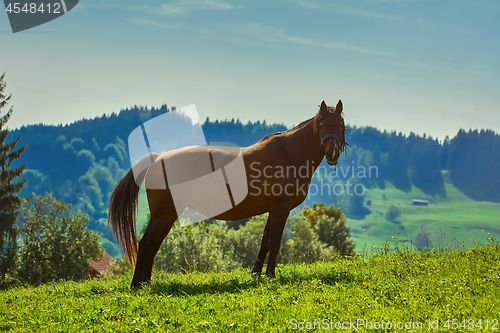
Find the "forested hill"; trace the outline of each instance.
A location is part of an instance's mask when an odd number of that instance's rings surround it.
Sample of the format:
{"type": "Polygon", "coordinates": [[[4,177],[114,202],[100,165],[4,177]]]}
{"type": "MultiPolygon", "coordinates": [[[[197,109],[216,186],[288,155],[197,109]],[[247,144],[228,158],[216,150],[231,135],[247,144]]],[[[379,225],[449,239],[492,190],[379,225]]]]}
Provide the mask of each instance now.
{"type": "MultiPolygon", "coordinates": [[[[19,146],[27,142],[28,146],[16,165],[27,163],[27,182],[22,194],[26,197],[33,192],[39,194],[50,192],[60,199],[89,214],[91,218],[91,227],[109,236],[106,225],[108,198],[113,186],[131,166],[126,143],[132,130],[147,120],[169,111],[164,105],[158,109],[138,107],[92,119],[83,119],[66,126],[33,125],[13,130],[7,140],[11,140],[21,134],[22,138],[19,146]]],[[[384,187],[384,181],[390,181],[400,190],[409,191],[412,185],[423,190],[426,194],[446,196],[443,175],[459,189],[472,199],[500,202],[500,179],[496,174],[500,167],[500,136],[492,131],[460,131],[456,136],[441,143],[430,137],[383,132],[371,127],[360,128],[350,127],[346,134],[346,138],[351,147],[340,161],[338,166],[378,166],[378,178],[358,179],[369,187],[384,187]]],[[[212,122],[208,120],[202,125],[207,142],[232,142],[242,146],[251,145],[269,134],[285,130],[285,126],[258,122],[243,124],[237,120],[212,122]]],[[[338,203],[337,199],[321,197],[324,203],[338,203]]]]}
{"type": "MultiPolygon", "coordinates": [[[[131,132],[143,123],[157,116],[169,111],[165,104],[160,108],[150,108],[136,107],[119,112],[92,119],[82,119],[66,126],[38,125],[32,125],[11,131],[9,139],[22,135],[19,146],[27,142],[28,146],[18,165],[28,161],[28,169],[37,170],[55,181],[68,180],[76,181],[94,164],[102,164],[111,157],[118,163],[118,167],[128,170],[130,165],[126,143],[131,132]]],[[[267,125],[265,121],[263,123],[257,122],[244,125],[237,120],[209,122],[208,118],[203,127],[207,142],[232,142],[242,147],[251,145],[269,134],[286,130],[284,125],[267,125]]],[[[107,162],[113,164],[113,160],[107,162]]]]}

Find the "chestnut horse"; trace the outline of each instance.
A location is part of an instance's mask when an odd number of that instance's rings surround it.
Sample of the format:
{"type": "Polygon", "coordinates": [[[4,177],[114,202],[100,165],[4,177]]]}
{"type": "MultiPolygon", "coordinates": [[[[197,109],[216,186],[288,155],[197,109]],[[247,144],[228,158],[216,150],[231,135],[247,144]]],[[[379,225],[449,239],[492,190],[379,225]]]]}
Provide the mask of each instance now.
{"type": "MultiPolygon", "coordinates": [[[[244,199],[230,209],[214,217],[216,219],[230,221],[240,220],[264,213],[269,212],[259,253],[251,273],[261,273],[266,255],[269,253],[266,275],[275,276],[276,259],[278,254],[283,231],[290,211],[305,200],[313,174],[325,156],[329,165],[336,165],[340,154],[345,148],[345,126],[342,114],[342,104],[340,100],[335,108],[327,106],[323,100],[317,114],[290,130],[269,135],[250,147],[241,148],[249,189],[248,193],[244,199]]],[[[162,154],[151,153],[146,158],[151,158],[154,162],[150,169],[142,173],[134,179],[133,168],[116,184],[110,198],[108,224],[132,264],[136,259],[136,265],[131,287],[136,287],[151,280],[153,260],[162,242],[178,217],[179,207],[174,206],[172,194],[169,188],[163,189],[148,185],[156,180],[151,174],[155,164],[161,163],[162,154]],[[151,217],[143,237],[137,245],[135,225],[136,221],[139,185],[145,179],[151,217]]],[[[195,146],[181,149],[190,154],[207,153],[207,149],[212,154],[219,152],[222,157],[224,153],[223,148],[203,146],[195,146]]],[[[198,195],[205,193],[207,200],[217,199],[210,196],[210,189],[198,189],[198,195]]],[[[162,156],[168,159],[173,154],[162,156]]]]}

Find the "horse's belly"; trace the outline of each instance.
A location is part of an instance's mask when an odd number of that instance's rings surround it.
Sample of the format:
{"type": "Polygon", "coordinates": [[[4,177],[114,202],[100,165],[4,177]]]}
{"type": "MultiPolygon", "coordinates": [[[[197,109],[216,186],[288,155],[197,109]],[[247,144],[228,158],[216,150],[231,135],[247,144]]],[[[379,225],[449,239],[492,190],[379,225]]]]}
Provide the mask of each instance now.
{"type": "Polygon", "coordinates": [[[189,208],[207,217],[212,217],[232,208],[232,206],[223,174],[221,170],[218,170],[206,175],[192,180],[186,183],[170,186],[170,190],[179,215],[185,207],[189,208]]]}

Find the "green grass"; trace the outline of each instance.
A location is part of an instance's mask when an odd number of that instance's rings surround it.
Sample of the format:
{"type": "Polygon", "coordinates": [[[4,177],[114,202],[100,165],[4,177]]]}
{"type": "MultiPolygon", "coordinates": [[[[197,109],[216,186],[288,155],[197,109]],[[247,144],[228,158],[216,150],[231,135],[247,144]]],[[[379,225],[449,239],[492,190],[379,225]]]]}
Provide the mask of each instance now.
{"type": "MultiPolygon", "coordinates": [[[[325,320],[346,322],[359,319],[375,322],[421,322],[426,332],[429,322],[438,320],[440,331],[446,331],[443,327],[447,319],[482,321],[483,330],[486,320],[500,319],[500,247],[492,246],[488,248],[475,248],[460,252],[412,252],[404,251],[391,255],[377,255],[369,258],[339,259],[334,262],[279,266],[276,279],[251,276],[248,270],[241,269],[230,272],[171,274],[160,272],[153,274],[153,283],[138,290],[129,290],[131,277],[127,275],[77,283],[69,282],[52,283],[36,287],[22,287],[0,292],[0,330],[22,332],[66,331],[71,332],[91,331],[146,332],[182,331],[186,332],[265,331],[273,332],[292,331],[290,320],[314,322],[325,320]]],[[[455,331],[472,331],[467,329],[459,329],[455,331]]],[[[357,332],[366,331],[363,326],[357,332]]]]}

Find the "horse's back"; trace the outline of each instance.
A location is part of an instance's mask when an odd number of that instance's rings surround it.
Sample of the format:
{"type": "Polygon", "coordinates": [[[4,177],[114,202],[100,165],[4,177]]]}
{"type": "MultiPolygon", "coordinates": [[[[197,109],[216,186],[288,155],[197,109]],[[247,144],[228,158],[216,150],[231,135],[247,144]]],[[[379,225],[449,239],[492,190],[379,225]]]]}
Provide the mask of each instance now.
{"type": "Polygon", "coordinates": [[[201,146],[189,146],[159,154],[147,173],[145,183],[146,189],[166,189],[171,185],[175,185],[191,179],[207,174],[211,171],[211,165],[207,147],[201,146]]]}

